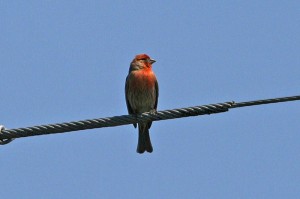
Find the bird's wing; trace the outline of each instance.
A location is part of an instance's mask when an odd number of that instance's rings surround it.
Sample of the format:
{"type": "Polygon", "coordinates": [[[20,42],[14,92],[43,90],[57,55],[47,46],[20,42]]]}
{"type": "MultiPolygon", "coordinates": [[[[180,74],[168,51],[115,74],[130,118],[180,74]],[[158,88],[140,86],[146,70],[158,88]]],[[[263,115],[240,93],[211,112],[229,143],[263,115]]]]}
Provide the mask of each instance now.
{"type": "MultiPolygon", "coordinates": [[[[158,82],[156,79],[155,84],[155,91],[156,97],[154,107],[155,110],[157,110],[158,99],[159,93],[159,89],[158,82]]],[[[150,122],[148,122],[148,128],[149,130],[152,124],[152,121],[150,122]]]]}
{"type": "MultiPolygon", "coordinates": [[[[134,114],[133,111],[133,110],[129,102],[128,97],[128,88],[129,90],[128,86],[129,88],[128,77],[127,75],[125,86],[125,93],[126,101],[127,109],[129,114],[134,114]]],[[[138,124],[133,124],[136,129],[137,125],[138,124]]]]}
{"type": "Polygon", "coordinates": [[[154,109],[157,110],[158,99],[159,93],[159,89],[158,82],[156,79],[155,84],[155,90],[156,96],[154,109]]]}
{"type": "Polygon", "coordinates": [[[128,86],[129,88],[128,77],[127,75],[125,86],[125,93],[126,101],[127,109],[129,114],[133,114],[133,111],[128,99],[128,88],[129,90],[128,86]]]}

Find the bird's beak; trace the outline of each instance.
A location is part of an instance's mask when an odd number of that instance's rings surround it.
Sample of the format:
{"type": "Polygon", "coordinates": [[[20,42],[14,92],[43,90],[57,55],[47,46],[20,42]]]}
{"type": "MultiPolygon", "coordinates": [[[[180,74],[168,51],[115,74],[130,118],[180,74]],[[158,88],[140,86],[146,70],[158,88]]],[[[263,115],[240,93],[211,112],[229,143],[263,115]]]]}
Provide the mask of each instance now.
{"type": "Polygon", "coordinates": [[[150,64],[152,64],[156,62],[156,60],[152,59],[149,60],[150,64]]]}

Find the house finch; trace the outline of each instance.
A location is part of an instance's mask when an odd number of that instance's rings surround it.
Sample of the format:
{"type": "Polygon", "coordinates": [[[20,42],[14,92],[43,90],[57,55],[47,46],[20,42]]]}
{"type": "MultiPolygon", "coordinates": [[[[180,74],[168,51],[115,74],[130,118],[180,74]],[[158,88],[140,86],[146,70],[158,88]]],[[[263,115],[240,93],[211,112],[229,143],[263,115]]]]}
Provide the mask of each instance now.
{"type": "MultiPolygon", "coordinates": [[[[129,73],[126,79],[125,90],[126,102],[129,115],[130,114],[140,114],[144,112],[152,111],[156,111],[157,107],[158,99],[158,95],[159,91],[158,84],[156,77],[152,69],[152,65],[155,61],[145,54],[138,54],[133,60],[130,65],[129,73]]],[[[153,150],[149,134],[149,130],[151,126],[152,122],[138,122],[139,135],[137,149],[137,153],[143,153],[146,151],[151,153],[153,150]]],[[[136,129],[137,124],[133,124],[136,129]]]]}

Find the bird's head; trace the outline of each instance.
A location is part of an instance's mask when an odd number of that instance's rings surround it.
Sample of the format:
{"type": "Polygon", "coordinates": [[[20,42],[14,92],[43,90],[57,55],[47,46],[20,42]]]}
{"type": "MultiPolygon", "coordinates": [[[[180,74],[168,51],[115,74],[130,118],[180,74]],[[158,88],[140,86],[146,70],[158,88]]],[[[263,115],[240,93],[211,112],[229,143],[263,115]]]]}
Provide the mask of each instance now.
{"type": "Polygon", "coordinates": [[[156,62],[155,60],[150,58],[147,54],[138,54],[140,55],[136,55],[134,59],[132,61],[130,67],[130,71],[135,70],[145,69],[150,68],[150,69],[152,68],[152,64],[156,62]]]}

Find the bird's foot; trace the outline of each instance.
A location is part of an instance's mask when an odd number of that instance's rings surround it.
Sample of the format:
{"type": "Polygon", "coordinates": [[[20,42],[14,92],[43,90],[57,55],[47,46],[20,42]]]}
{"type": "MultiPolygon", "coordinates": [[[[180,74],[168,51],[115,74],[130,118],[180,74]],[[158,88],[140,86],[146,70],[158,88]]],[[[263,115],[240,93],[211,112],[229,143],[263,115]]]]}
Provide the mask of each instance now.
{"type": "Polygon", "coordinates": [[[153,109],[149,111],[149,113],[154,114],[158,113],[157,112],[157,110],[153,109]]]}

